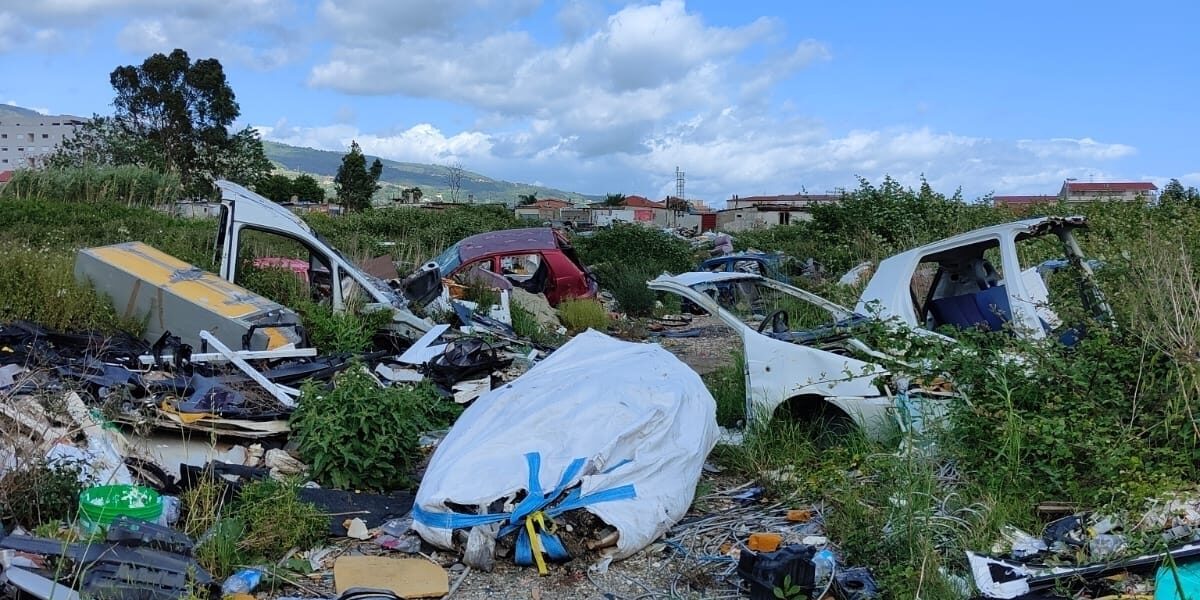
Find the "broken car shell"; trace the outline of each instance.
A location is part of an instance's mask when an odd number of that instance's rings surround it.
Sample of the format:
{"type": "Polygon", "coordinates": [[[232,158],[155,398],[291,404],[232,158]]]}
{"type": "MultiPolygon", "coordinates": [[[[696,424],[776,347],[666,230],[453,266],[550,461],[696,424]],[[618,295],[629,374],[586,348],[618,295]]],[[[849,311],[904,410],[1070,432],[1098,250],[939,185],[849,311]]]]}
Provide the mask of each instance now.
{"type": "Polygon", "coordinates": [[[1059,238],[1068,262],[1078,271],[1084,284],[1084,305],[1090,307],[1095,317],[1103,321],[1111,316],[1111,311],[1095,284],[1092,270],[1075,240],[1073,231],[1087,226],[1083,216],[1029,219],[975,230],[897,254],[882,261],[861,296],[856,308],[859,313],[876,315],[883,319],[896,319],[916,330],[947,325],[966,327],[983,324],[993,331],[1009,324],[1015,335],[1032,339],[1044,339],[1055,326],[1056,318],[1049,309],[1047,288],[1035,265],[1023,270],[1018,257],[1017,242],[1051,234],[1059,238]],[[925,298],[918,298],[913,290],[914,277],[923,263],[937,265],[937,272],[925,298]],[[1001,265],[992,265],[984,256],[985,250],[998,249],[1001,265]]]}
{"type": "MultiPolygon", "coordinates": [[[[891,416],[889,410],[894,405],[891,395],[876,382],[889,373],[882,365],[839,354],[797,341],[787,341],[761,333],[724,308],[704,291],[720,285],[747,282],[772,288],[829,312],[833,320],[839,323],[865,318],[811,293],[758,275],[732,272],[691,272],[673,276],[663,275],[648,283],[651,289],[677,294],[699,306],[735,330],[742,339],[745,359],[746,395],[746,414],[755,419],[769,419],[779,405],[791,401],[828,402],[850,417],[869,433],[882,433],[891,416]]],[[[851,338],[848,343],[864,354],[883,356],[851,338]]]]}
{"type": "MultiPolygon", "coordinates": [[[[331,284],[331,305],[336,312],[345,310],[355,288],[366,294],[370,302],[364,309],[382,306],[393,311],[392,329],[410,339],[417,339],[433,326],[433,321],[416,316],[410,309],[412,299],[390,287],[387,282],[369,275],[324,241],[310,226],[289,210],[241,186],[225,180],[216,181],[222,196],[219,230],[216,245],[220,267],[219,275],[229,281],[236,281],[239,258],[239,239],[243,231],[249,229],[285,237],[303,245],[311,254],[310,262],[328,270],[331,284]]],[[[424,268],[400,284],[405,293],[411,291],[418,300],[427,300],[431,293],[435,298],[441,290],[440,276],[435,269],[424,268]]]]}

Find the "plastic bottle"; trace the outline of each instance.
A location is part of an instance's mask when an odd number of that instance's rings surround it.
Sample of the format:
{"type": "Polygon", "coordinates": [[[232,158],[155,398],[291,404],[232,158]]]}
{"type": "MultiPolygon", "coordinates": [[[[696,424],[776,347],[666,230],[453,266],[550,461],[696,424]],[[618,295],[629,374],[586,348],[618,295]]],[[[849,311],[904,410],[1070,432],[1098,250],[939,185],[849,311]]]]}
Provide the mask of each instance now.
{"type": "Polygon", "coordinates": [[[237,571],[226,579],[222,585],[222,596],[225,597],[237,594],[248,594],[254,590],[262,580],[263,572],[257,569],[248,568],[237,571]]]}
{"type": "Polygon", "coordinates": [[[813,556],[812,561],[814,564],[814,582],[819,586],[824,586],[832,576],[835,564],[835,558],[833,553],[827,549],[822,549],[813,556]]]}

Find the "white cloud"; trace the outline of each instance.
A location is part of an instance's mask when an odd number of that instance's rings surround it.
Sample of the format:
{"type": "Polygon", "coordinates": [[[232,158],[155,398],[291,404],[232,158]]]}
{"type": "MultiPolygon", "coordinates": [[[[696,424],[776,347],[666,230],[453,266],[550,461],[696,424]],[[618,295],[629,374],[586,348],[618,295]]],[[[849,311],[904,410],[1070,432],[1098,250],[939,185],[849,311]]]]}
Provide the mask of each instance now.
{"type": "Polygon", "coordinates": [[[961,186],[969,199],[988,193],[1054,193],[1064,178],[1110,178],[1114,175],[1097,162],[1079,162],[1076,147],[1057,140],[998,140],[919,128],[858,130],[833,135],[816,122],[797,119],[782,122],[728,107],[678,123],[645,140],[639,150],[590,156],[580,150],[580,141],[558,135],[550,122],[534,121],[525,128],[502,133],[471,130],[450,134],[424,122],[396,132],[365,132],[353,126],[292,127],[285,122],[259,129],[265,138],[291,144],[341,151],[356,139],[366,152],[395,160],[431,163],[461,162],[469,169],[512,180],[545,180],[548,185],[590,193],[620,191],[658,197],[674,192],[673,170],[678,166],[688,173],[688,195],[718,204],[732,195],[791,193],[804,189],[816,193],[855,185],[857,175],[876,181],[888,174],[907,185],[917,186],[923,174],[937,190],[949,193],[961,186]]]}
{"type": "Polygon", "coordinates": [[[479,132],[462,132],[448,137],[430,124],[422,123],[394,133],[366,133],[351,125],[341,124],[307,128],[294,127],[282,120],[272,126],[255,126],[263,138],[298,146],[329,150],[343,151],[350,146],[351,141],[357,141],[365,153],[399,161],[438,164],[457,162],[480,162],[489,160],[492,144],[491,135],[479,132]]]}
{"type": "Polygon", "coordinates": [[[214,56],[225,62],[237,62],[254,68],[269,69],[294,61],[306,52],[303,38],[285,24],[296,15],[292,0],[174,0],[168,3],[157,0],[41,0],[0,9],[0,52],[13,49],[15,41],[32,40],[41,50],[84,49],[78,42],[82,33],[107,19],[126,20],[115,41],[119,47],[131,53],[147,54],[185,48],[194,57],[214,56]],[[66,39],[75,40],[74,44],[65,43],[66,39]]]}
{"type": "Polygon", "coordinates": [[[749,87],[766,88],[814,61],[829,57],[829,49],[810,39],[769,60],[743,61],[745,51],[772,36],[779,27],[765,17],[736,28],[707,25],[700,15],[688,12],[681,0],[664,0],[658,4],[628,6],[597,22],[588,12],[590,5],[570,4],[559,12],[559,21],[568,32],[567,42],[547,48],[525,32],[510,26],[523,12],[482,0],[460,0],[450,4],[476,8],[470,19],[487,19],[494,33],[473,37],[471,27],[447,8],[412,15],[412,5],[400,7],[378,0],[358,0],[336,4],[327,0],[321,7],[338,37],[328,59],[312,67],[310,84],[354,94],[401,94],[465,104],[513,123],[547,122],[548,140],[586,156],[638,151],[647,132],[672,119],[717,107],[749,87]],[[404,17],[440,25],[434,32],[404,26],[404,17]]]}
{"type": "Polygon", "coordinates": [[[29,109],[44,115],[50,115],[50,108],[40,107],[24,106],[15,101],[15,100],[6,100],[4,104],[16,107],[29,109]]]}
{"type": "Polygon", "coordinates": [[[1081,139],[1057,138],[1046,140],[1018,140],[1017,144],[1019,148],[1029,151],[1038,156],[1068,156],[1084,160],[1107,160],[1120,158],[1132,155],[1137,151],[1132,147],[1122,144],[1111,144],[1101,143],[1087,137],[1081,139]]]}

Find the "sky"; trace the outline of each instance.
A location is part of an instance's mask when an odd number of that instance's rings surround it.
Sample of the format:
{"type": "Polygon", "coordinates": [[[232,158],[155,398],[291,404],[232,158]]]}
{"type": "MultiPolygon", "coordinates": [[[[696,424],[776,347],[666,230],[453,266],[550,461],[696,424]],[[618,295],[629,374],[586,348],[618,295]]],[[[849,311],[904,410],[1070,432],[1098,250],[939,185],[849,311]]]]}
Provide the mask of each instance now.
{"type": "Polygon", "coordinates": [[[55,114],[110,114],[113,93],[107,77],[117,65],[138,64],[152,53],[184,48],[194,58],[218,58],[242,107],[238,124],[256,127],[266,140],[339,151],[356,139],[367,153],[401,161],[457,165],[491,177],[591,194],[621,193],[660,198],[675,192],[675,168],[686,172],[686,196],[718,205],[733,195],[823,193],[890,176],[915,187],[923,176],[940,192],[961,188],[968,200],[987,194],[1055,194],[1066,177],[1084,181],[1151,180],[1162,186],[1171,177],[1200,187],[1200,46],[1194,42],[1200,2],[927,2],[695,1],[625,2],[593,0],[0,0],[0,101],[55,114]]]}

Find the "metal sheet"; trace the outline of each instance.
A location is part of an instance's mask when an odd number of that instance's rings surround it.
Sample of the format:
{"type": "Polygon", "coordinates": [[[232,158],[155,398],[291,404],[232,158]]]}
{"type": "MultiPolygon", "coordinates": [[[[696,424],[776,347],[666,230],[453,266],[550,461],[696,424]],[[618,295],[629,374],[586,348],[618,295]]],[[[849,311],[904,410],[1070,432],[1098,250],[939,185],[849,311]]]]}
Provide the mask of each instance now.
{"type": "Polygon", "coordinates": [[[126,318],[147,320],[147,339],[156,339],[166,331],[170,331],[195,348],[202,347],[198,332],[206,328],[231,348],[243,348],[242,337],[254,326],[258,327],[251,337],[250,350],[268,350],[303,342],[297,330],[284,324],[299,323],[299,316],[282,305],[164,253],[141,242],[129,242],[117,245],[79,250],[75,266],[75,278],[82,282],[90,282],[100,292],[110,297],[118,313],[126,318]]]}

